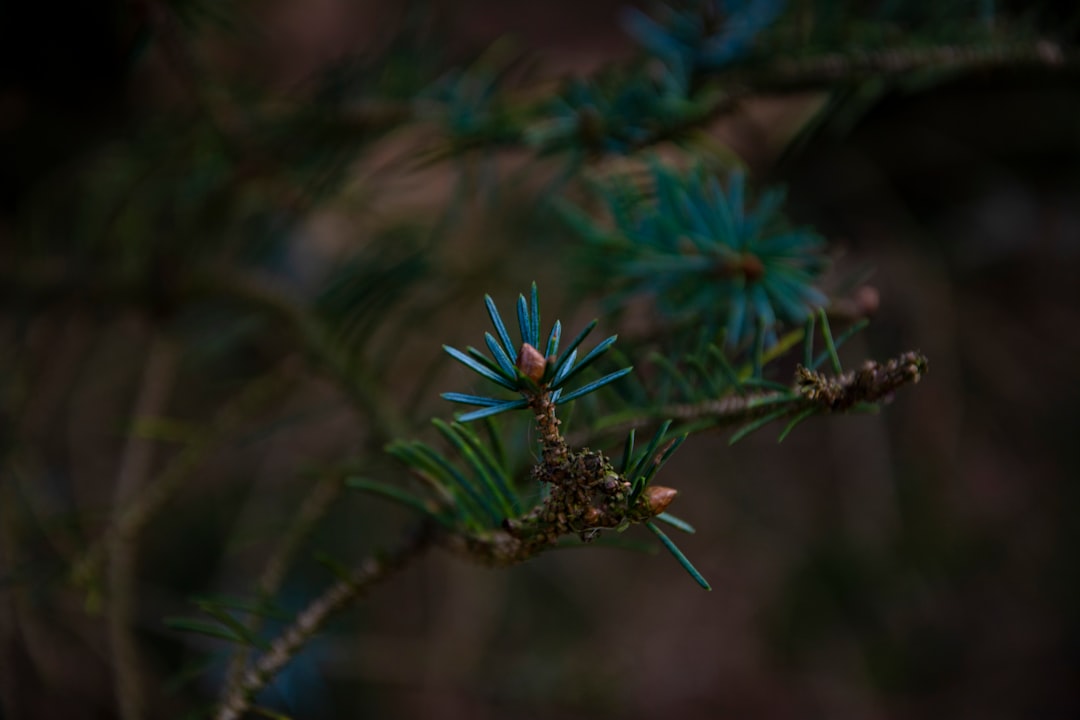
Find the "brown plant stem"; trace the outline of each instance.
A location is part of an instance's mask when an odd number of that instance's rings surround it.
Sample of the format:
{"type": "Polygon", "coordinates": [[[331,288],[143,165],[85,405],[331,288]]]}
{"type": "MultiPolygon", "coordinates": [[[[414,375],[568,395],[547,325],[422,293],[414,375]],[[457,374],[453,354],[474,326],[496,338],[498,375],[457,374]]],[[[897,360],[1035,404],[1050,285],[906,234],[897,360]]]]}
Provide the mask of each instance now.
{"type": "Polygon", "coordinates": [[[288,325],[299,342],[303,344],[311,357],[312,363],[344,392],[349,402],[372,421],[372,442],[388,442],[407,433],[408,423],[395,404],[386,401],[380,381],[365,358],[350,357],[334,345],[326,329],[314,315],[267,277],[252,273],[224,271],[203,274],[195,283],[197,295],[202,293],[241,301],[274,315],[288,325]]]}
{"type": "Polygon", "coordinates": [[[140,484],[124,495],[124,503],[114,506],[111,522],[100,539],[91,543],[73,565],[71,573],[73,581],[78,585],[92,588],[105,558],[109,556],[110,548],[122,538],[134,538],[168,502],[217,445],[232,432],[249,413],[266,402],[298,377],[298,363],[287,359],[264,376],[254,379],[223,405],[208,428],[196,436],[179,452],[172,457],[162,470],[149,482],[140,484]]]}
{"type": "MultiPolygon", "coordinates": [[[[135,575],[138,549],[135,528],[112,533],[107,544],[109,598],[107,619],[114,674],[114,686],[120,717],[124,720],[137,720],[144,715],[144,700],[138,644],[132,629],[137,605],[135,575]]],[[[151,342],[132,414],[133,420],[162,414],[176,377],[177,353],[173,340],[156,333],[151,342]]],[[[153,460],[153,441],[131,433],[121,457],[113,501],[114,525],[147,479],[153,460]]]]}
{"type": "Polygon", "coordinates": [[[940,45],[933,47],[900,47],[850,51],[781,59],[757,69],[719,72],[716,77],[750,88],[759,94],[817,89],[867,77],[891,77],[930,69],[954,71],[1025,67],[1057,68],[1074,67],[1078,61],[1077,53],[1065,51],[1060,45],[1047,40],[1020,42],[940,45]]]}
{"type": "Polygon", "coordinates": [[[433,529],[425,523],[410,535],[403,544],[390,553],[370,556],[359,564],[349,576],[341,579],[308,605],[285,631],[272,642],[268,651],[264,653],[233,687],[227,689],[216,716],[218,720],[237,720],[251,708],[255,695],[272,681],[275,677],[323,626],[330,616],[362,596],[374,586],[392,576],[422,555],[432,544],[435,537],[433,529]]]}
{"type": "MultiPolygon", "coordinates": [[[[787,409],[786,416],[793,416],[808,410],[814,410],[820,413],[843,413],[860,404],[881,402],[890,398],[895,391],[904,385],[918,382],[928,369],[928,359],[920,352],[908,352],[884,362],[868,360],[858,369],[833,377],[799,367],[794,385],[790,391],[764,392],[744,395],[732,394],[706,401],[665,405],[648,414],[604,427],[600,432],[613,434],[652,425],[661,419],[689,421],[708,420],[712,427],[723,427],[745,423],[782,409],[787,409]]],[[[574,444],[585,441],[599,433],[590,431],[570,438],[574,444]]]]}
{"type": "MultiPolygon", "coordinates": [[[[612,529],[649,521],[675,499],[676,491],[669,488],[656,487],[632,497],[632,482],[615,470],[610,461],[602,452],[583,447],[570,448],[560,432],[554,404],[548,392],[542,391],[527,395],[539,430],[543,457],[532,469],[532,478],[548,488],[546,498],[524,515],[505,519],[500,528],[469,534],[449,534],[442,539],[443,545],[474,560],[497,566],[519,563],[555,546],[563,536],[577,534],[584,543],[594,539],[600,529],[612,529]]],[[[657,459],[666,447],[657,452],[657,459]]]]}
{"type": "Polygon", "coordinates": [[[559,429],[561,422],[556,416],[555,406],[548,391],[529,396],[530,407],[533,411],[541,439],[544,465],[555,466],[566,462],[568,454],[567,444],[559,429]]]}
{"type": "MultiPolygon", "coordinates": [[[[257,586],[259,600],[268,600],[277,592],[290,562],[303,541],[339,495],[342,487],[342,479],[338,473],[328,473],[317,482],[301,505],[293,522],[281,538],[265,565],[257,586]]],[[[240,683],[250,658],[250,649],[243,645],[234,652],[228,668],[223,699],[240,683]]],[[[255,636],[262,625],[261,618],[255,613],[247,626],[255,636]]]]}
{"type": "MultiPolygon", "coordinates": [[[[306,306],[276,283],[271,276],[220,267],[203,267],[177,278],[170,290],[170,300],[178,304],[202,300],[239,302],[281,320],[305,349],[314,367],[342,389],[349,401],[362,413],[378,421],[371,423],[380,444],[407,434],[410,426],[395,404],[384,402],[376,371],[363,358],[349,357],[334,345],[326,329],[306,306]]],[[[145,300],[145,282],[131,279],[121,272],[101,271],[91,278],[80,278],[73,264],[60,260],[21,262],[14,273],[0,267],[0,298],[13,291],[27,293],[37,301],[55,303],[78,297],[84,302],[109,303],[137,306],[145,300]]]]}

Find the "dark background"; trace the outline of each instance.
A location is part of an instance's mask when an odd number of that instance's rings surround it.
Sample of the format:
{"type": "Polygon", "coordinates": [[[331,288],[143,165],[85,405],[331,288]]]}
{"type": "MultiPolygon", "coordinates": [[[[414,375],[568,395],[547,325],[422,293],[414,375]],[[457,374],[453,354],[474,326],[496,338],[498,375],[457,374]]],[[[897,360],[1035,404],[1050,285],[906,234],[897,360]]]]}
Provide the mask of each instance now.
{"type": "MultiPolygon", "coordinates": [[[[848,272],[870,267],[882,304],[873,324],[843,351],[849,363],[917,348],[930,356],[930,374],[877,416],[816,419],[777,446],[768,430],[730,448],[721,433],[693,437],[665,469],[665,483],[681,490],[677,511],[699,530],[679,543],[715,588],[705,594],[669,559],[603,549],[548,554],[512,570],[489,570],[438,551],[349,610],[286,671],[268,698],[294,717],[1072,718],[1080,715],[1080,578],[1076,571],[1080,338],[1080,89],[1075,72],[1001,69],[934,79],[923,87],[885,90],[856,112],[847,105],[793,149],[789,142],[822,98],[813,94],[754,100],[710,129],[746,159],[759,182],[787,183],[790,215],[832,239],[848,272]]],[[[11,287],[0,292],[4,372],[28,366],[29,403],[4,411],[4,447],[11,461],[4,471],[4,542],[2,717],[114,717],[109,661],[100,621],[66,582],[65,559],[103,527],[123,427],[150,334],[141,319],[77,294],[40,309],[11,287]]],[[[83,202],[64,195],[66,178],[86,172],[103,187],[98,152],[141,136],[164,115],[191,112],[185,81],[169,60],[156,3],[4,3],[0,16],[0,267],[67,211],[78,225],[83,202]]],[[[303,498],[306,469],[354,450],[366,427],[323,381],[306,378],[261,424],[289,417],[286,431],[260,434],[259,423],[214,457],[145,533],[140,548],[139,620],[155,717],[182,716],[213,696],[223,665],[182,683],[217,644],[170,633],[159,619],[184,611],[187,596],[212,589],[242,593],[251,587],[266,547],[303,498]]],[[[408,336],[417,361],[388,379],[407,397],[444,342],[462,346],[483,326],[482,292],[506,301],[535,276],[556,289],[564,268],[565,228],[528,214],[529,194],[518,187],[491,203],[467,202],[446,242],[459,250],[446,306],[408,336]]],[[[311,76],[347,53],[377,43],[401,16],[392,6],[326,2],[250,6],[259,27],[208,33],[195,41],[212,69],[295,100],[311,76]]],[[[510,32],[554,75],[626,57],[633,50],[614,20],[620,3],[475,3],[435,4],[450,60],[510,32]]],[[[439,211],[454,180],[436,167],[402,180],[396,170],[375,197],[346,191],[300,213],[293,231],[331,247],[363,242],[367,212],[439,211]]],[[[407,515],[378,501],[349,495],[338,500],[283,586],[283,604],[294,611],[329,581],[329,573],[306,559],[317,549],[352,556],[391,537],[407,515]]],[[[218,356],[193,353],[183,359],[170,414],[196,418],[213,408],[221,388],[248,370],[243,357],[208,375],[218,356]]],[[[1041,15],[1042,28],[1075,33],[1065,6],[1041,15]]],[[[435,391],[462,378],[441,362],[435,391]]],[[[449,415],[447,408],[430,401],[418,413],[449,415]]],[[[211,336],[215,323],[181,315],[211,336]]],[[[298,276],[315,259],[294,255],[298,276]]]]}

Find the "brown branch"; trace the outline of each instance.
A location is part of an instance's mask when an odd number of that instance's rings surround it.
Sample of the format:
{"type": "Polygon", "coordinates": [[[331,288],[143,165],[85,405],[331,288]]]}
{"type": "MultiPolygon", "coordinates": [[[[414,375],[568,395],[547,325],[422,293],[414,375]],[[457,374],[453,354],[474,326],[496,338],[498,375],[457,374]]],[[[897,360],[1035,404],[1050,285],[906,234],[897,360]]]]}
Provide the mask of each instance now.
{"type": "MultiPolygon", "coordinates": [[[[107,546],[109,562],[108,569],[109,598],[107,620],[113,664],[115,689],[120,717],[124,720],[137,720],[143,716],[144,701],[138,645],[132,629],[136,603],[135,577],[137,558],[137,527],[111,534],[107,546]]],[[[152,341],[132,415],[133,419],[157,416],[161,414],[176,378],[177,352],[172,339],[156,334],[152,341]]],[[[153,442],[133,433],[129,438],[122,455],[114,495],[114,524],[144,483],[153,462],[153,442]]]]}
{"type": "Polygon", "coordinates": [[[334,344],[326,329],[317,317],[274,283],[271,278],[252,273],[236,272],[227,270],[202,274],[194,284],[193,293],[235,299],[272,314],[286,323],[311,356],[314,365],[342,390],[353,405],[371,420],[372,441],[383,443],[406,434],[408,425],[404,417],[394,404],[386,402],[384,389],[379,378],[364,358],[350,357],[334,344]]]}
{"type": "MultiPolygon", "coordinates": [[[[292,523],[281,538],[266,564],[257,585],[259,600],[268,600],[277,592],[287,569],[298,548],[315,525],[325,514],[340,493],[342,486],[341,477],[336,473],[328,473],[318,481],[304,500],[292,523]]],[[[232,656],[227,673],[223,698],[227,697],[241,682],[250,657],[250,649],[244,646],[237,649],[232,656]]],[[[256,613],[247,625],[254,636],[261,627],[262,618],[256,613]]]]}
{"type": "Polygon", "coordinates": [[[844,412],[859,404],[880,402],[889,399],[898,388],[908,383],[918,383],[928,370],[928,359],[919,352],[908,352],[882,363],[868,360],[858,369],[833,377],[809,370],[800,366],[797,371],[797,388],[807,407],[816,407],[825,412],[844,412]]]}
{"type": "MultiPolygon", "coordinates": [[[[882,363],[868,359],[859,369],[836,376],[829,376],[799,367],[791,391],[775,391],[742,395],[730,394],[717,399],[691,403],[679,403],[662,406],[639,416],[603,427],[600,433],[613,434],[649,426],[666,419],[688,421],[709,420],[709,427],[724,427],[741,424],[767,415],[783,408],[787,410],[785,416],[793,416],[808,410],[815,410],[820,413],[843,413],[860,404],[888,401],[897,389],[908,383],[918,383],[928,369],[928,359],[920,352],[908,352],[882,363]]],[[[570,437],[574,444],[584,443],[599,433],[586,431],[570,437]]]]}
{"type": "MultiPolygon", "coordinates": [[[[535,417],[542,445],[542,459],[532,468],[531,476],[549,489],[546,498],[524,515],[505,519],[500,528],[481,532],[453,534],[443,538],[443,545],[478,561],[493,565],[507,565],[519,563],[555,546],[562,537],[577,534],[584,543],[594,539],[599,530],[624,528],[630,524],[646,522],[662,512],[678,493],[674,490],[657,486],[633,492],[633,478],[622,476],[603,453],[586,447],[570,448],[560,431],[554,403],[544,385],[538,391],[525,393],[535,417]]],[[[658,451],[652,461],[658,463],[668,445],[658,451]]]]}
{"type": "Polygon", "coordinates": [[[209,427],[191,440],[184,449],[171,458],[162,471],[150,482],[124,494],[121,505],[119,496],[109,526],[98,541],[92,542],[73,565],[71,573],[72,580],[76,585],[88,588],[94,587],[103,561],[110,555],[112,546],[124,539],[136,537],[156,514],[160,512],[214,448],[226,438],[254,409],[263,405],[298,376],[298,364],[292,359],[287,359],[265,375],[252,381],[223,405],[209,427]]]}
{"type": "MultiPolygon", "coordinates": [[[[207,299],[238,302],[268,314],[285,323],[312,359],[312,364],[340,388],[355,407],[372,420],[373,443],[380,445],[407,433],[408,423],[394,404],[384,402],[380,379],[364,358],[349,357],[335,346],[325,327],[306,306],[279,286],[271,276],[224,267],[195,267],[178,277],[170,290],[174,294],[168,299],[176,304],[207,299]]],[[[77,298],[85,301],[138,305],[145,302],[147,294],[146,282],[117,272],[95,271],[92,277],[85,277],[79,267],[63,259],[20,263],[12,272],[0,268],[0,300],[9,292],[28,294],[36,301],[54,302],[77,298]]]]}
{"type": "Polygon", "coordinates": [[[560,464],[566,461],[568,453],[567,445],[559,430],[561,422],[556,416],[555,410],[556,406],[548,392],[543,392],[529,395],[530,407],[533,411],[541,440],[544,464],[549,466],[560,464]]]}
{"type": "Polygon", "coordinates": [[[435,537],[432,528],[425,524],[412,534],[405,543],[391,553],[369,557],[357,566],[348,577],[341,579],[308,605],[295,620],[271,645],[269,650],[259,658],[235,687],[229,688],[216,716],[218,720],[238,720],[249,709],[256,694],[270,683],[273,679],[323,626],[329,617],[363,595],[377,584],[387,579],[421,556],[431,545],[435,537]]]}
{"type": "Polygon", "coordinates": [[[1054,69],[1076,68],[1080,60],[1077,54],[1045,39],[1029,42],[995,43],[925,47],[890,48],[832,53],[801,58],[787,58],[770,63],[758,69],[739,70],[717,73],[714,77],[725,82],[730,82],[759,94],[818,89],[868,77],[891,77],[927,70],[960,70],[967,71],[1027,67],[1054,69]]]}

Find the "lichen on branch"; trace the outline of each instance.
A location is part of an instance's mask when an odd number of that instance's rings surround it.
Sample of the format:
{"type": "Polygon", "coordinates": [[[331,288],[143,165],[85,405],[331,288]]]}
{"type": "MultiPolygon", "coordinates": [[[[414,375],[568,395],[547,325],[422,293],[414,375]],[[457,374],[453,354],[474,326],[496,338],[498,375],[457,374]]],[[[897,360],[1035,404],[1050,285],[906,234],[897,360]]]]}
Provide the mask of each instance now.
{"type": "MultiPolygon", "coordinates": [[[[488,532],[446,537],[447,545],[485,563],[501,565],[518,563],[556,545],[562,537],[576,534],[583,543],[594,540],[603,529],[625,529],[632,524],[648,522],[667,508],[677,495],[677,490],[659,486],[648,487],[635,495],[632,480],[616,470],[610,459],[601,452],[589,448],[571,449],[559,430],[560,423],[550,393],[540,391],[529,396],[529,407],[533,409],[542,447],[541,461],[532,467],[531,475],[546,491],[544,500],[520,517],[504,519],[501,527],[488,532]]],[[[655,461],[668,449],[664,446],[655,461]]]]}

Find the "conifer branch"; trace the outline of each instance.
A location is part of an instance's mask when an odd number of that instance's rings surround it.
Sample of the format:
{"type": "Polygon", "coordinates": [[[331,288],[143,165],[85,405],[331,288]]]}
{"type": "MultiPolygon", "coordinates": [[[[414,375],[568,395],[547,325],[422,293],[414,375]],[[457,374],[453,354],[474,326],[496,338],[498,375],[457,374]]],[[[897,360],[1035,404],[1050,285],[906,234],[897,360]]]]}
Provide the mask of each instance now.
{"type": "Polygon", "coordinates": [[[271,643],[270,647],[240,679],[226,687],[216,716],[218,720],[238,720],[251,707],[256,694],[267,686],[324,625],[331,616],[362,596],[373,587],[391,577],[417,559],[430,547],[435,537],[432,528],[426,523],[412,533],[402,545],[389,553],[370,556],[359,564],[348,576],[342,578],[309,604],[286,630],[271,643]]]}
{"type": "Polygon", "coordinates": [[[698,402],[665,405],[634,418],[601,427],[598,431],[588,430],[572,437],[574,442],[582,442],[599,433],[616,434],[652,425],[662,418],[689,421],[708,420],[711,427],[725,427],[742,424],[784,410],[777,418],[797,416],[808,411],[824,414],[845,412],[861,404],[882,402],[889,399],[894,392],[904,385],[918,383],[928,370],[928,359],[920,352],[908,352],[882,363],[869,359],[858,369],[833,377],[801,367],[797,368],[795,384],[789,392],[776,391],[726,395],[720,398],[698,402]]]}
{"type": "Polygon", "coordinates": [[[666,406],[657,414],[683,420],[691,420],[708,417],[718,425],[739,424],[765,415],[782,407],[787,407],[787,415],[795,415],[810,409],[824,413],[844,412],[861,403],[872,403],[884,400],[905,384],[919,382],[928,369],[928,360],[919,352],[908,352],[882,363],[868,359],[859,369],[831,377],[802,367],[797,368],[794,393],[770,392],[744,396],[734,395],[701,403],[666,406]]]}
{"type": "Polygon", "coordinates": [[[928,370],[928,361],[925,355],[912,350],[883,363],[867,360],[859,369],[846,372],[833,378],[800,366],[797,371],[798,391],[809,405],[803,408],[812,407],[828,412],[843,412],[859,404],[878,402],[889,397],[900,387],[909,383],[918,383],[928,370]]]}
{"type": "MultiPolygon", "coordinates": [[[[208,427],[196,434],[186,446],[172,457],[161,471],[151,481],[120,497],[119,490],[111,522],[98,540],[91,542],[85,551],[73,564],[71,571],[72,582],[91,591],[96,585],[101,566],[113,546],[124,538],[135,538],[166,505],[217,445],[224,441],[253,410],[263,405],[297,378],[297,363],[290,357],[265,375],[250,382],[232,398],[226,401],[208,427]]],[[[91,608],[94,603],[92,594],[91,608]]]]}
{"type": "Polygon", "coordinates": [[[315,317],[269,279],[255,274],[224,272],[206,274],[200,280],[201,290],[213,295],[232,298],[252,305],[270,313],[286,323],[310,354],[316,367],[322,369],[341,389],[352,403],[370,418],[375,437],[384,442],[404,434],[406,424],[404,418],[393,403],[388,402],[380,391],[379,381],[363,359],[349,358],[331,344],[325,328],[315,317]]]}
{"type": "Polygon", "coordinates": [[[542,445],[544,464],[553,465],[565,462],[568,452],[567,444],[559,430],[561,422],[555,415],[555,403],[551,400],[550,393],[539,393],[530,397],[530,406],[533,410],[542,445]]]}
{"type": "Polygon", "coordinates": [[[785,58],[756,69],[716,73],[715,78],[732,82],[754,93],[787,92],[831,87],[862,78],[888,78],[926,70],[945,71],[968,71],[1026,67],[1054,69],[1076,68],[1080,61],[1080,55],[1047,39],[1028,42],[941,45],[928,47],[902,47],[830,53],[816,56],[785,58]]]}
{"type": "MultiPolygon", "coordinates": [[[[108,544],[108,577],[109,597],[107,617],[116,694],[121,720],[138,720],[143,717],[144,696],[139,647],[133,629],[137,605],[135,576],[137,559],[137,527],[111,534],[108,544]]],[[[167,402],[175,381],[178,358],[175,343],[163,334],[155,333],[149,349],[132,415],[135,420],[160,415],[167,402]]],[[[153,461],[154,445],[152,440],[132,434],[128,439],[121,458],[114,494],[114,526],[134,495],[138,493],[150,472],[153,461]]]]}
{"type": "MultiPolygon", "coordinates": [[[[303,541],[329,509],[340,494],[342,483],[338,473],[328,473],[317,482],[302,503],[292,523],[282,536],[266,563],[257,584],[258,601],[269,601],[278,590],[292,559],[303,541]]],[[[225,687],[236,687],[241,680],[250,656],[250,650],[246,645],[237,648],[230,660],[225,687]]],[[[257,635],[263,618],[254,613],[247,626],[253,635],[257,635]]]]}
{"type": "MultiPolygon", "coordinates": [[[[443,539],[444,545],[475,560],[494,565],[506,565],[519,563],[555,546],[563,536],[577,534],[583,543],[596,538],[600,530],[625,528],[634,523],[646,523],[665,510],[678,493],[670,488],[651,486],[635,494],[635,477],[616,470],[609,459],[601,452],[586,448],[570,448],[559,430],[560,425],[550,393],[541,391],[529,395],[529,407],[533,409],[542,444],[542,459],[532,468],[531,476],[548,490],[546,498],[529,512],[518,517],[504,519],[501,527],[484,532],[447,534],[443,539]]],[[[650,476],[670,455],[673,442],[669,442],[645,460],[650,476]]]]}

